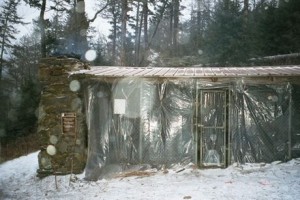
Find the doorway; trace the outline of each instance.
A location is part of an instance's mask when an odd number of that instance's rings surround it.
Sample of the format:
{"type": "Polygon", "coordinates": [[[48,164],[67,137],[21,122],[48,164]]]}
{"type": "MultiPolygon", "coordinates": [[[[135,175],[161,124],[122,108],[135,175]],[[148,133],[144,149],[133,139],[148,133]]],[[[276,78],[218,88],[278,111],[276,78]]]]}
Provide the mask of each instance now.
{"type": "Polygon", "coordinates": [[[197,149],[197,157],[198,163],[200,167],[226,167],[228,163],[229,154],[228,147],[229,142],[228,131],[228,105],[229,99],[228,90],[224,89],[202,90],[201,88],[198,92],[197,104],[198,102],[197,111],[197,149]]]}

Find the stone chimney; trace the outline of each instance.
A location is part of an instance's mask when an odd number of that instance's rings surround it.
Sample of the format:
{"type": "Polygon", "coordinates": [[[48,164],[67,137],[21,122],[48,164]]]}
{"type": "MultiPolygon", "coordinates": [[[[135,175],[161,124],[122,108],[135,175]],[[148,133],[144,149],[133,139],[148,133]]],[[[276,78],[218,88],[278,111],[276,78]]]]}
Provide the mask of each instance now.
{"type": "Polygon", "coordinates": [[[86,144],[87,132],[84,113],[83,98],[83,92],[81,80],[75,79],[70,76],[71,72],[88,68],[87,64],[72,58],[64,58],[51,57],[40,60],[39,75],[42,87],[41,99],[39,107],[38,132],[42,144],[40,152],[38,156],[39,163],[38,176],[42,177],[52,174],[60,175],[73,173],[76,174],[81,173],[84,169],[86,161],[86,144]]]}

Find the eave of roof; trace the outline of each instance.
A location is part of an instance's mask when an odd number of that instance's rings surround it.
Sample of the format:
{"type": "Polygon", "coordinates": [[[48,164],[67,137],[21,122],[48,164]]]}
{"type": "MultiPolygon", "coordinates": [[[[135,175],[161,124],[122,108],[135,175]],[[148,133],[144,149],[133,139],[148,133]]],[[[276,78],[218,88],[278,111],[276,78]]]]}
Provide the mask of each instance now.
{"type": "Polygon", "coordinates": [[[116,78],[127,77],[155,77],[178,78],[195,78],[226,77],[287,77],[291,77],[300,76],[300,66],[296,65],[297,66],[269,66],[247,67],[200,67],[174,68],[166,67],[129,67],[107,66],[94,66],[87,70],[82,70],[71,73],[74,74],[81,74],[92,75],[98,77],[112,77],[116,78]]]}

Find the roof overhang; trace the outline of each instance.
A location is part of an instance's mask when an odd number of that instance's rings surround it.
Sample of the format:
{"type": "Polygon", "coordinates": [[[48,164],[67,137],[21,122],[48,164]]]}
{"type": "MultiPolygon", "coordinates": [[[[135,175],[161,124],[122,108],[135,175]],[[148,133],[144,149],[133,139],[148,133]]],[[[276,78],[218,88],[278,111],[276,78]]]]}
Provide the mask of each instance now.
{"type": "Polygon", "coordinates": [[[132,77],[155,77],[178,78],[195,78],[232,77],[236,78],[237,77],[291,77],[296,76],[300,77],[300,66],[270,66],[248,67],[192,67],[188,68],[150,67],[126,67],[98,66],[94,66],[87,70],[80,70],[71,74],[82,74],[91,75],[99,77],[113,77],[117,78],[132,77]]]}
{"type": "Polygon", "coordinates": [[[168,79],[180,79],[178,78],[188,79],[192,78],[210,82],[231,82],[242,78],[245,82],[249,82],[261,84],[265,84],[277,82],[288,82],[298,84],[300,84],[300,66],[296,65],[297,66],[268,66],[246,67],[189,67],[185,68],[167,67],[129,67],[107,66],[93,66],[89,69],[76,71],[71,73],[72,76],[79,77],[86,79],[95,79],[109,81],[113,81],[117,79],[130,78],[138,78],[157,79],[161,80],[168,79]]]}

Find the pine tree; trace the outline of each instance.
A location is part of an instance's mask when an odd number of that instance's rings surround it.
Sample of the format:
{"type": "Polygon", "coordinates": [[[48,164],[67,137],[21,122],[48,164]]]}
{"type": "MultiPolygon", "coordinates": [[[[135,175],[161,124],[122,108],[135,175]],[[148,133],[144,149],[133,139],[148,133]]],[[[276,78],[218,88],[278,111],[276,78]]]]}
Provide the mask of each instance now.
{"type": "Polygon", "coordinates": [[[6,52],[13,47],[13,42],[16,38],[15,37],[19,32],[16,27],[15,25],[20,24],[24,24],[24,22],[22,22],[22,18],[18,16],[17,11],[17,6],[20,2],[20,0],[5,0],[0,8],[1,11],[0,16],[0,83],[2,79],[2,73],[5,61],[5,52],[6,52]]]}
{"type": "Polygon", "coordinates": [[[246,42],[243,27],[243,16],[240,8],[240,4],[228,0],[224,0],[224,1],[218,4],[214,13],[212,22],[209,24],[205,39],[206,43],[204,52],[208,55],[211,63],[217,63],[220,65],[234,65],[239,64],[245,60],[247,56],[245,42],[246,42]]]}
{"type": "Polygon", "coordinates": [[[24,2],[28,4],[30,7],[37,8],[41,11],[40,12],[38,20],[39,27],[40,31],[41,39],[40,45],[41,57],[46,57],[47,55],[47,50],[46,33],[46,24],[47,24],[45,19],[45,15],[47,3],[47,0],[24,0],[24,2]]]}
{"type": "Polygon", "coordinates": [[[180,0],[172,0],[171,7],[170,23],[171,43],[171,54],[174,56],[178,55],[178,43],[179,25],[180,5],[180,0]]]}
{"type": "Polygon", "coordinates": [[[38,64],[41,56],[40,51],[40,41],[35,39],[39,36],[39,34],[37,30],[33,30],[31,33],[20,38],[16,44],[12,52],[8,61],[14,67],[9,68],[8,72],[11,77],[15,80],[16,86],[14,87],[18,88],[23,85],[29,80],[34,81],[32,82],[37,82],[38,78],[38,64]],[[14,73],[15,77],[12,77],[14,73]]]}
{"type": "Polygon", "coordinates": [[[186,50],[188,50],[190,55],[202,55],[205,39],[205,34],[207,30],[207,27],[211,20],[211,14],[212,10],[211,1],[199,0],[195,0],[195,4],[193,6],[192,4],[191,13],[191,18],[189,22],[187,24],[189,31],[190,37],[188,46],[190,47],[186,50]]]}
{"type": "Polygon", "coordinates": [[[167,32],[168,32],[163,25],[164,24],[166,11],[169,4],[169,0],[163,0],[158,3],[154,1],[150,1],[153,5],[153,11],[148,11],[148,13],[152,13],[151,19],[150,17],[149,20],[149,28],[148,30],[148,26],[143,28],[150,31],[147,31],[148,33],[144,41],[145,41],[145,45],[147,44],[144,51],[141,56],[141,58],[139,64],[140,66],[144,66],[147,65],[146,59],[147,59],[150,49],[150,48],[159,47],[163,48],[168,46],[169,45],[164,42],[169,41],[165,38],[161,39],[166,33],[167,32]]]}
{"type": "Polygon", "coordinates": [[[256,41],[258,45],[258,49],[262,56],[269,56],[281,54],[296,53],[300,52],[300,0],[290,0],[286,2],[281,1],[279,8],[276,2],[263,4],[257,8],[257,32],[256,41]]]}
{"type": "Polygon", "coordinates": [[[88,49],[87,32],[89,27],[89,22],[86,16],[85,11],[85,4],[84,0],[76,0],[73,4],[71,9],[68,11],[68,15],[64,32],[65,44],[66,49],[67,47],[66,53],[77,57],[84,58],[84,54],[88,49]]]}
{"type": "Polygon", "coordinates": [[[112,28],[110,31],[111,31],[111,35],[110,33],[109,38],[111,41],[111,45],[110,49],[111,55],[111,61],[112,65],[116,65],[118,60],[118,52],[117,54],[118,48],[118,44],[120,32],[120,27],[119,23],[121,15],[121,8],[120,1],[115,0],[111,0],[111,2],[108,9],[109,14],[109,18],[111,19],[109,23],[111,24],[112,28]]]}

